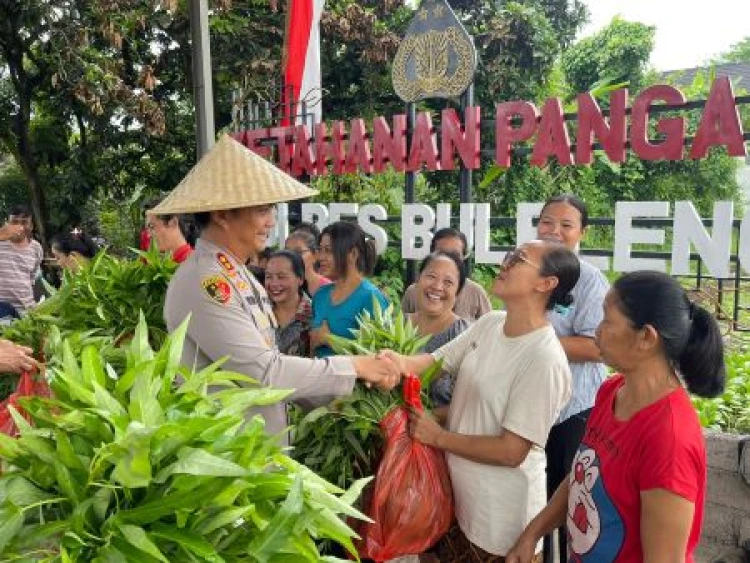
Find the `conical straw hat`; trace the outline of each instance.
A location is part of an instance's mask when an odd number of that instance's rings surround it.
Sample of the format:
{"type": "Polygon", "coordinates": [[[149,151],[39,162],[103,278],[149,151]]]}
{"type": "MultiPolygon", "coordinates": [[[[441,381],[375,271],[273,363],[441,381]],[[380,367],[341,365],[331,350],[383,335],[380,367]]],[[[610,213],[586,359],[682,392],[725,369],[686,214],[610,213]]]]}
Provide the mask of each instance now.
{"type": "Polygon", "coordinates": [[[227,135],[224,135],[201,159],[169,195],[157,206],[148,212],[155,215],[174,214],[186,214],[264,205],[300,199],[316,195],[317,191],[304,185],[227,135]]]}

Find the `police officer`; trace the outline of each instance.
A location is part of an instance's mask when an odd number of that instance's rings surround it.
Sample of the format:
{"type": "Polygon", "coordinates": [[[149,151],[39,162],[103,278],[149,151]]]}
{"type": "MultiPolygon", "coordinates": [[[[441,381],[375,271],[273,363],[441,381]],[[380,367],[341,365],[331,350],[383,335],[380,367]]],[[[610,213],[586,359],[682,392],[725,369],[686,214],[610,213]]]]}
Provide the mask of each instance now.
{"type": "MultiPolygon", "coordinates": [[[[244,265],[264,249],[275,222],[275,204],[317,194],[226,135],[201,160],[163,202],[150,211],[156,215],[193,213],[201,234],[193,254],[180,267],[169,284],[165,304],[165,318],[169,332],[173,331],[190,315],[182,360],[184,364],[199,369],[223,358],[229,358],[222,368],[251,376],[262,384],[281,389],[295,389],[289,399],[322,404],[337,396],[351,394],[357,378],[390,390],[400,379],[397,367],[388,359],[366,356],[311,359],[282,355],[275,344],[276,321],[266,292],[244,265]]],[[[258,412],[264,416],[268,433],[281,433],[287,426],[286,404],[282,403],[258,408],[248,415],[258,412]]]]}

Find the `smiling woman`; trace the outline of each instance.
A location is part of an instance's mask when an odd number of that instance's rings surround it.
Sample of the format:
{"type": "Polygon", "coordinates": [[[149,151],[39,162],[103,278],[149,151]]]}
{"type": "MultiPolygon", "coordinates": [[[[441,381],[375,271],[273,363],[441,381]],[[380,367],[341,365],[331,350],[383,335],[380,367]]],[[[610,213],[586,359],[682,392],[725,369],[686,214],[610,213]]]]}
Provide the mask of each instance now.
{"type": "MultiPolygon", "coordinates": [[[[423,348],[424,353],[431,353],[455,338],[467,329],[470,322],[454,313],[454,309],[458,293],[462,290],[466,281],[466,272],[462,261],[455,254],[437,251],[427,256],[421,264],[416,286],[416,311],[408,316],[421,335],[432,335],[423,348]]],[[[455,378],[446,372],[434,379],[430,388],[430,396],[436,408],[450,404],[455,378]]]]}
{"type": "Polygon", "coordinates": [[[305,280],[305,268],[301,258],[297,253],[285,250],[272,253],[268,260],[265,272],[265,287],[273,305],[273,310],[278,322],[276,331],[277,345],[280,351],[285,354],[303,357],[310,357],[310,326],[312,319],[312,305],[310,299],[302,290],[305,280]]]}
{"type": "Polygon", "coordinates": [[[358,327],[357,317],[364,311],[374,312],[374,300],[377,300],[384,310],[388,305],[388,301],[379,289],[365,277],[372,274],[377,258],[374,242],[367,239],[363,230],[358,224],[343,221],[339,221],[328,226],[321,232],[318,256],[321,274],[334,282],[320,288],[313,298],[313,330],[311,334],[311,343],[317,357],[333,356],[333,351],[328,344],[328,335],[333,334],[345,338],[352,338],[351,330],[358,327]]]}
{"type": "MultiPolygon", "coordinates": [[[[457,524],[435,548],[438,561],[489,562],[507,554],[521,530],[544,505],[546,497],[544,448],[550,428],[570,396],[571,378],[569,366],[562,347],[546,317],[546,311],[559,304],[567,305],[581,269],[574,252],[557,243],[548,241],[533,241],[512,252],[500,271],[494,286],[494,293],[505,301],[505,310],[485,314],[460,336],[432,353],[406,357],[389,351],[381,353],[397,363],[402,373],[423,373],[435,360],[442,359],[444,370],[456,378],[455,390],[449,407],[436,413],[437,421],[423,414],[411,413],[410,432],[418,441],[445,451],[453,485],[457,524]]],[[[422,293],[436,303],[443,277],[441,283],[422,293]]],[[[535,544],[532,555],[538,555],[542,547],[535,544]]]]}

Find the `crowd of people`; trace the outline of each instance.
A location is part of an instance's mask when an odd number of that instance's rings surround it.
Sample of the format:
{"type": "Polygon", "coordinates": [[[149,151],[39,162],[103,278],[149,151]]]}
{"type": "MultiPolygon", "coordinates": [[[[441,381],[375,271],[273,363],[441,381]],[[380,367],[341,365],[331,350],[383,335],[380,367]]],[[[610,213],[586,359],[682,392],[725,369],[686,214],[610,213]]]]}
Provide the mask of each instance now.
{"type": "MultiPolygon", "coordinates": [[[[553,553],[568,554],[571,561],[691,561],[701,530],[707,461],[701,428],[687,393],[714,397],[724,386],[723,340],[714,317],[690,300],[680,284],[661,272],[631,272],[613,283],[576,254],[589,222],[585,204],[572,194],[550,198],[541,210],[536,239],[507,253],[490,290],[503,306],[493,311],[486,291],[466,274],[467,241],[461,232],[448,228],[434,232],[429,255],[422,261],[416,281],[404,293],[401,306],[421,334],[430,337],[422,354],[406,357],[388,349],[371,356],[335,356],[329,336],[349,337],[359,315],[388,300],[370,278],[377,258],[374,245],[355,222],[338,221],[318,232],[313,224],[298,224],[278,251],[265,247],[275,221],[275,204],[312,196],[314,192],[226,136],[165,199],[147,210],[147,230],[181,265],[169,285],[163,314],[171,332],[189,318],[182,362],[198,369],[224,359],[224,368],[251,376],[264,385],[293,390],[287,401],[318,405],[352,392],[356,379],[388,391],[407,373],[419,374],[441,359],[443,371],[428,390],[435,408],[431,414],[411,412],[409,429],[413,438],[445,452],[454,492],[456,522],[448,534],[420,558],[425,561],[528,562],[553,561],[553,553]],[[200,236],[191,244],[183,218],[188,215],[200,236]]],[[[24,258],[15,260],[12,275],[31,281],[42,254],[30,240],[20,240],[30,227],[12,217],[0,235],[0,268],[4,268],[11,250],[24,258]]],[[[255,408],[247,416],[262,415],[268,430],[287,442],[287,402],[255,408]]],[[[59,262],[69,268],[87,258],[87,248],[61,236],[52,246],[59,262]]],[[[0,284],[0,300],[29,307],[30,292],[15,293],[0,284]]],[[[23,349],[3,351],[10,343],[0,343],[0,371],[27,354],[23,349]]]]}

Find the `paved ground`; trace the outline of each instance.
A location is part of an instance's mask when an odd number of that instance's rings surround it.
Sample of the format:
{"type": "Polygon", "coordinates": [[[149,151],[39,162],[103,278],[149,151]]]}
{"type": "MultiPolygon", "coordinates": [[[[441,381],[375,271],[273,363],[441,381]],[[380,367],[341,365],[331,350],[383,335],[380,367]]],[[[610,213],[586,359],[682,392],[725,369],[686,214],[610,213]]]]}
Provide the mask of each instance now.
{"type": "Polygon", "coordinates": [[[743,550],[738,549],[735,550],[726,548],[725,546],[719,547],[708,545],[700,545],[697,551],[696,558],[696,563],[750,563],[744,556],[743,550]]]}

